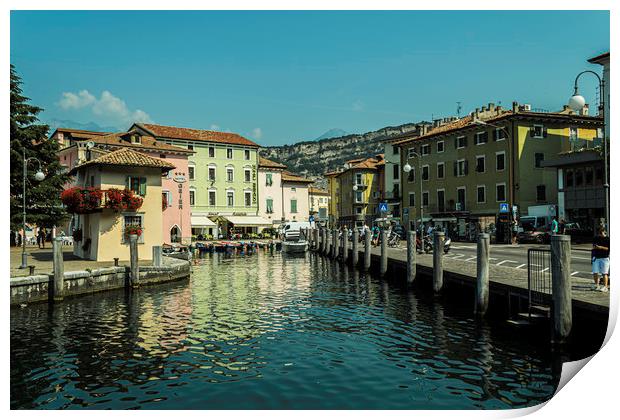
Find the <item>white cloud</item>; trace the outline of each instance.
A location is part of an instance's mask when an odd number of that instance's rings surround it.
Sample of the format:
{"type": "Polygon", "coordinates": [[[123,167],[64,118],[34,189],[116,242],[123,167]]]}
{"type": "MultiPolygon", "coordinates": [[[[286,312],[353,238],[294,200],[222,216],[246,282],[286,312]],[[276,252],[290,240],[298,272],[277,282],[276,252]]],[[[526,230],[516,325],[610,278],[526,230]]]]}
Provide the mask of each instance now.
{"type": "Polygon", "coordinates": [[[218,131],[220,130],[220,126],[216,124],[211,124],[210,129],[210,130],[214,131],[218,131]]]}
{"type": "Polygon", "coordinates": [[[120,128],[127,128],[132,122],[151,122],[151,118],[145,111],[138,109],[132,110],[127,107],[126,102],[105,89],[98,98],[86,90],[82,90],[77,93],[69,92],[63,92],[58,105],[61,109],[68,111],[81,111],[87,113],[89,117],[94,117],[100,123],[118,126],[120,128]]]}
{"type": "Polygon", "coordinates": [[[79,109],[90,105],[96,101],[96,98],[86,90],[82,90],[76,94],[71,92],[64,92],[58,104],[61,108],[66,110],[71,109],[79,109]]]}
{"type": "Polygon", "coordinates": [[[252,131],[252,137],[257,140],[260,140],[262,137],[262,129],[260,128],[254,128],[252,131]]]}

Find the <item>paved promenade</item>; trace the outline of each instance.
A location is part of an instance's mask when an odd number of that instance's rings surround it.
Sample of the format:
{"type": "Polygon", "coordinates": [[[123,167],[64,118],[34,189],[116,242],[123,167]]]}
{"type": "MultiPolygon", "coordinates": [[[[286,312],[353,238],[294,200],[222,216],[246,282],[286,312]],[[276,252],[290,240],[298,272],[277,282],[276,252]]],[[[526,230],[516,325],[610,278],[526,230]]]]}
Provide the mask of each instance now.
{"type": "MultiPolygon", "coordinates": [[[[575,306],[586,307],[597,312],[608,312],[610,294],[591,290],[592,280],[584,278],[572,276],[572,295],[575,306]]],[[[495,290],[513,288],[518,289],[525,293],[527,292],[527,269],[519,269],[502,265],[491,264],[489,276],[491,292],[495,290]]],[[[449,257],[450,253],[444,255],[444,273],[456,278],[461,278],[465,281],[471,281],[471,277],[476,278],[476,261],[466,261],[449,257]]],[[[406,248],[400,247],[398,248],[388,248],[388,269],[392,263],[406,267],[406,248]]],[[[432,276],[433,254],[417,254],[418,271],[432,276]]],[[[378,265],[378,257],[380,256],[380,247],[373,247],[370,252],[376,257],[377,261],[373,261],[373,266],[378,265]]],[[[359,260],[363,262],[363,244],[360,244],[359,252],[359,260]]]]}
{"type": "MultiPolygon", "coordinates": [[[[28,265],[35,265],[34,274],[52,274],[53,270],[52,251],[51,244],[44,249],[40,249],[36,246],[32,246],[25,248],[28,254],[28,265]]],[[[100,262],[80,259],[73,255],[73,246],[63,246],[64,268],[65,272],[83,270],[87,268],[92,269],[114,266],[114,261],[104,262],[100,262]]],[[[29,275],[29,269],[20,269],[22,248],[20,247],[11,247],[10,252],[10,278],[21,277],[29,275]]],[[[152,261],[140,260],[140,264],[145,265],[150,265],[152,261]]],[[[119,265],[129,265],[129,261],[119,261],[119,265]]]]}

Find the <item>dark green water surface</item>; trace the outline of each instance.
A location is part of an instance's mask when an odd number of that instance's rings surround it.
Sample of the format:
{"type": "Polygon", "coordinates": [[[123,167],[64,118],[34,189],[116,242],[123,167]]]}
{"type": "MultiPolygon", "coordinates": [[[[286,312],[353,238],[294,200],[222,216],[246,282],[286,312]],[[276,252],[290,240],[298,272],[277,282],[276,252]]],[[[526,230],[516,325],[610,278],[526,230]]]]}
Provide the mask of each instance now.
{"type": "Polygon", "coordinates": [[[560,374],[552,372],[552,359],[544,343],[522,339],[516,331],[474,320],[471,314],[473,303],[468,295],[462,309],[422,291],[397,287],[395,278],[385,283],[316,255],[294,258],[263,254],[228,258],[223,255],[209,256],[197,262],[191,281],[143,288],[133,292],[118,291],[71,299],[53,307],[43,304],[11,309],[11,408],[25,408],[262,409],[439,409],[512,408],[535,405],[552,397],[560,374]]]}

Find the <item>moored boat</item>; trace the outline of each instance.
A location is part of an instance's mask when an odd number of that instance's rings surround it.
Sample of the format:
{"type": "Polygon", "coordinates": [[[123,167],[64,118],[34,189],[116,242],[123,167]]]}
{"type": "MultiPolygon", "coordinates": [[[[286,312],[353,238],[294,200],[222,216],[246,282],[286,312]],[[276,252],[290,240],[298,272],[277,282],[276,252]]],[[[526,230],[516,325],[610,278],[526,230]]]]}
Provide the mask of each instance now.
{"type": "Polygon", "coordinates": [[[283,252],[288,253],[304,253],[307,251],[308,247],[308,242],[303,240],[299,240],[301,241],[286,241],[282,242],[282,248],[283,252]]]}

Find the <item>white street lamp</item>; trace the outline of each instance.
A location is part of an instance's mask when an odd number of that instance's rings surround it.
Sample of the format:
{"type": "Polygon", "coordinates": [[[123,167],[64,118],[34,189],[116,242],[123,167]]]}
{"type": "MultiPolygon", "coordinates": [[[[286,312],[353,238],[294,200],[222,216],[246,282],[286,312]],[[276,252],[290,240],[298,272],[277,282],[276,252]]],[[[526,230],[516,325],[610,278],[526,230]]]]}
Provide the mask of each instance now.
{"type": "Polygon", "coordinates": [[[358,186],[356,185],[353,186],[353,191],[357,191],[358,190],[358,186]]]}
{"type": "MultiPolygon", "coordinates": [[[[585,70],[578,74],[575,79],[573,96],[570,97],[569,102],[569,107],[577,112],[581,111],[584,107],[586,103],[585,99],[578,91],[578,81],[581,76],[586,73],[590,73],[596,76],[599,83],[600,99],[599,107],[600,106],[599,115],[603,114],[603,119],[609,116],[604,115],[605,85],[604,81],[596,72],[589,70],[585,70]]],[[[605,208],[605,222],[607,226],[607,231],[609,231],[610,216],[609,199],[608,159],[608,152],[605,125],[603,125],[602,131],[604,170],[605,208]]]]}
{"type": "Polygon", "coordinates": [[[29,161],[36,161],[38,165],[38,169],[34,176],[36,181],[40,182],[45,179],[45,174],[41,170],[41,162],[37,158],[33,157],[26,158],[25,149],[24,146],[23,153],[23,176],[22,183],[23,181],[22,202],[23,206],[22,211],[23,220],[22,243],[22,262],[20,268],[24,269],[27,268],[26,239],[26,190],[27,168],[29,161]]]}
{"type": "Polygon", "coordinates": [[[576,92],[575,93],[569,100],[568,104],[571,109],[577,112],[581,111],[585,105],[586,101],[584,97],[576,92]]]}
{"type": "Polygon", "coordinates": [[[408,163],[406,163],[403,168],[403,171],[407,173],[409,173],[412,169],[411,165],[408,163]]]}

